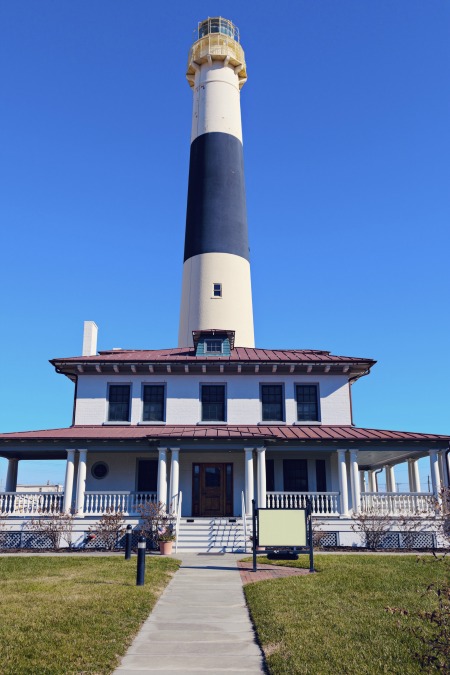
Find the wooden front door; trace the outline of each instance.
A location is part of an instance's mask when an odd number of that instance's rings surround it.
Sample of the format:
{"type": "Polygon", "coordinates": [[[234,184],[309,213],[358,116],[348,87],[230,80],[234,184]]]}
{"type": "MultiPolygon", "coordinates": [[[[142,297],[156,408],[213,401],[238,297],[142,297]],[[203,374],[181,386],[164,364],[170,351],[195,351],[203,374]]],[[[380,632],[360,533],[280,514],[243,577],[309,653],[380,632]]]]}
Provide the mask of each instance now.
{"type": "Polygon", "coordinates": [[[202,463],[193,465],[193,516],[213,516],[233,516],[233,465],[226,463],[202,463]]]}

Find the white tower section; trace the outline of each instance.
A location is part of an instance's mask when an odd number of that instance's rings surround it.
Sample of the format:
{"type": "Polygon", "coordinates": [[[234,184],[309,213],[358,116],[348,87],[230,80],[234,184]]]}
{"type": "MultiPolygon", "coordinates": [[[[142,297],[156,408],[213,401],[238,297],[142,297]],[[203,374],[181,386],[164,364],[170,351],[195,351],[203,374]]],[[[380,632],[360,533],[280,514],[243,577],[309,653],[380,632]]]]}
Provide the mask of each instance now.
{"type": "Polygon", "coordinates": [[[193,108],[190,163],[182,294],[178,343],[180,347],[192,346],[192,331],[214,329],[235,330],[235,345],[254,347],[254,333],[243,161],[240,91],[247,78],[244,53],[240,45],[237,29],[230,21],[222,18],[211,18],[199,24],[198,38],[189,52],[187,79],[193,90],[193,108]]]}

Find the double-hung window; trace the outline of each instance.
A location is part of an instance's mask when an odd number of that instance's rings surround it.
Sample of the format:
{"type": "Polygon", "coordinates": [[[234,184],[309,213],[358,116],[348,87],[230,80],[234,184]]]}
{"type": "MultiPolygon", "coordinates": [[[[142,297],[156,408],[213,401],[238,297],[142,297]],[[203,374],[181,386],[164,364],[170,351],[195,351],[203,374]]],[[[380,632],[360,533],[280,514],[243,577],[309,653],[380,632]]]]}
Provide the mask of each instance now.
{"type": "Polygon", "coordinates": [[[319,421],[318,389],[317,385],[296,385],[297,418],[298,421],[319,421]]]}
{"type": "Polygon", "coordinates": [[[110,384],[108,391],[108,421],[113,422],[129,422],[130,416],[130,400],[131,386],[126,384],[116,385],[110,384]]]}
{"type": "Polygon", "coordinates": [[[282,384],[272,385],[263,384],[261,387],[262,415],[262,421],[284,421],[283,389],[282,384]]]}
{"type": "Polygon", "coordinates": [[[165,418],[165,389],[164,385],[143,385],[143,413],[142,420],[146,422],[163,422],[165,418]]]}
{"type": "Polygon", "coordinates": [[[222,354],[222,350],[223,340],[221,339],[213,339],[209,338],[205,339],[204,346],[205,350],[205,354],[222,354]]]}
{"type": "Polygon", "coordinates": [[[201,419],[206,422],[213,421],[225,422],[225,385],[201,385],[201,419]]]}

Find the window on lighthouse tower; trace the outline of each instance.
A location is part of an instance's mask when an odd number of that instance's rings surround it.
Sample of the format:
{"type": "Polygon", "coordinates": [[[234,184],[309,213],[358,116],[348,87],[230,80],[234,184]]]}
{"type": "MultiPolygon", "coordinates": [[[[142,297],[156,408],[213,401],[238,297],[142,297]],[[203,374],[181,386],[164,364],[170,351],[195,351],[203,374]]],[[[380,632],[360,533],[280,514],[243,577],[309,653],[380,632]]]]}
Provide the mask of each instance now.
{"type": "Polygon", "coordinates": [[[214,283],[213,286],[213,297],[216,298],[221,298],[222,296],[222,284],[220,283],[214,283]]]}

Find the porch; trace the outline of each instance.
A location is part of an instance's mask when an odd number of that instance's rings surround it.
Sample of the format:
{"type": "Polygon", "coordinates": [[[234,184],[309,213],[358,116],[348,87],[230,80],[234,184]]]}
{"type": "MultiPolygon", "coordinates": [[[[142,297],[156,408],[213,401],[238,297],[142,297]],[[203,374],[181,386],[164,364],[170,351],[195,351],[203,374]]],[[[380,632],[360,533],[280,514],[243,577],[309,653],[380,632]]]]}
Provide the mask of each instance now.
{"type": "MultiPolygon", "coordinates": [[[[358,512],[382,516],[411,516],[434,517],[436,510],[436,498],[432,493],[420,492],[397,493],[393,492],[361,492],[358,512]]],[[[77,512],[78,517],[98,517],[108,512],[121,512],[126,517],[139,518],[141,507],[149,503],[157,503],[158,497],[156,492],[142,492],[119,491],[115,492],[85,492],[82,512],[77,512]]],[[[350,517],[350,513],[340,514],[340,492],[267,492],[265,507],[279,509],[305,508],[308,502],[311,504],[313,515],[323,518],[335,518],[350,517]]],[[[62,511],[64,502],[64,493],[43,493],[9,492],[0,494],[0,516],[38,517],[62,511]]],[[[242,516],[242,513],[234,514],[229,516],[242,516]]],[[[172,508],[176,512],[176,504],[172,508]]]]}
{"type": "Polygon", "coordinates": [[[18,457],[9,457],[5,492],[0,494],[0,516],[33,518],[57,511],[74,512],[78,519],[94,519],[109,511],[120,511],[128,518],[137,518],[144,504],[161,502],[174,512],[178,511],[179,495],[183,493],[183,510],[179,517],[235,517],[250,516],[252,500],[260,507],[283,509],[304,507],[309,500],[314,516],[328,520],[349,520],[354,514],[369,513],[374,515],[434,517],[441,486],[449,487],[449,452],[443,449],[390,451],[384,448],[372,448],[368,450],[295,447],[285,448],[268,445],[261,447],[241,447],[215,448],[189,445],[184,447],[149,447],[144,454],[121,448],[121,452],[103,451],[99,448],[66,450],[66,472],[64,492],[21,492],[17,490],[18,457]],[[428,455],[430,464],[431,491],[422,491],[417,460],[428,455]],[[395,465],[405,461],[408,467],[409,491],[396,491],[395,465]],[[379,472],[385,477],[386,490],[379,490],[379,472]],[[99,482],[104,482],[106,490],[95,489],[99,482]]]}

